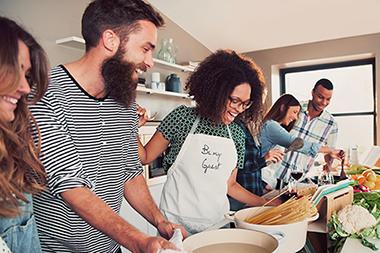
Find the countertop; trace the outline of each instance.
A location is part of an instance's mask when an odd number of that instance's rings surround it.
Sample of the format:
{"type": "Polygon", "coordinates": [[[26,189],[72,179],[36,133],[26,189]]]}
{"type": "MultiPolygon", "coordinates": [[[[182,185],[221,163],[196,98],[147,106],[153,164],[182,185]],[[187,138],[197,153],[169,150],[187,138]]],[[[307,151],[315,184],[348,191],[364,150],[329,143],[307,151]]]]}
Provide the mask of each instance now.
{"type": "MultiPolygon", "coordinates": [[[[347,238],[345,243],[342,249],[341,253],[359,253],[357,252],[364,253],[375,253],[380,251],[374,251],[367,247],[364,247],[361,243],[359,239],[349,238],[347,238]]],[[[378,239],[369,239],[369,241],[373,242],[380,250],[380,240],[378,239]]]]}

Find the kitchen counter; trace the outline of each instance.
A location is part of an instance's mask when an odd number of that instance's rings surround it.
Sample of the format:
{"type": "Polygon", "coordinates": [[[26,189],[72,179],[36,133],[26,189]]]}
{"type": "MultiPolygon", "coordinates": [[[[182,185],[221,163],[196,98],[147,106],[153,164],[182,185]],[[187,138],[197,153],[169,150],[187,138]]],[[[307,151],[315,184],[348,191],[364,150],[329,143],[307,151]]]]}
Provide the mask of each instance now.
{"type": "MultiPolygon", "coordinates": [[[[356,252],[365,253],[375,253],[379,251],[374,251],[367,247],[364,247],[361,243],[359,239],[349,238],[347,238],[345,243],[342,249],[341,253],[358,253],[356,252]]],[[[370,239],[369,241],[373,242],[379,249],[380,247],[380,240],[378,239],[370,239]]]]}

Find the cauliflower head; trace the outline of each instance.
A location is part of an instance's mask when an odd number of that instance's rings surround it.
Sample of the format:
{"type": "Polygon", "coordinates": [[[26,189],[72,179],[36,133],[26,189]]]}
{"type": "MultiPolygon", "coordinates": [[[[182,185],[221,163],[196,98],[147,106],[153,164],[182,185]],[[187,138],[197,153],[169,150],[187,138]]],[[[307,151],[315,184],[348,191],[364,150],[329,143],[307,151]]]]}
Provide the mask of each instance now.
{"type": "Polygon", "coordinates": [[[367,228],[374,226],[377,222],[375,218],[368,210],[363,207],[356,205],[348,205],[339,211],[337,215],[340,222],[344,231],[351,234],[356,233],[358,233],[364,229],[367,228]]]}

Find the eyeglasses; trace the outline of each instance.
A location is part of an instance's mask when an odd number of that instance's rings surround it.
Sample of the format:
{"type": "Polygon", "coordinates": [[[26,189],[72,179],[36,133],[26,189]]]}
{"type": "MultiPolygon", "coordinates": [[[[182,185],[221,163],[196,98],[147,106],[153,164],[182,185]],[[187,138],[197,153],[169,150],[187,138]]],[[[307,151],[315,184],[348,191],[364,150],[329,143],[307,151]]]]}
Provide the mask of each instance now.
{"type": "Polygon", "coordinates": [[[230,105],[234,108],[237,109],[241,107],[245,110],[252,106],[253,102],[252,100],[244,101],[246,102],[240,101],[242,100],[236,97],[233,97],[229,96],[230,105]]]}

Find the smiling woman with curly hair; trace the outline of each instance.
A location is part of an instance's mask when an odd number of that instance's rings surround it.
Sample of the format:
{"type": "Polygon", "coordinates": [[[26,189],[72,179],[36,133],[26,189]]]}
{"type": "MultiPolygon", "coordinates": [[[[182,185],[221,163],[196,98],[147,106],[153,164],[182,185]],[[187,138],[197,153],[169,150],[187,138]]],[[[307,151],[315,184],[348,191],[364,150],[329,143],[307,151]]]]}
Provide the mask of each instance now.
{"type": "Polygon", "coordinates": [[[250,87],[250,94],[246,94],[250,99],[246,101],[250,105],[238,116],[247,121],[251,121],[256,122],[255,126],[259,129],[264,110],[262,98],[265,90],[265,82],[263,74],[260,68],[256,65],[252,59],[237,54],[236,52],[227,50],[221,50],[205,59],[199,66],[196,72],[188,78],[186,88],[197,104],[196,109],[200,116],[207,118],[216,123],[223,122],[223,115],[227,109],[226,105],[231,101],[231,94],[236,87],[246,82],[250,87]]]}
{"type": "Polygon", "coordinates": [[[263,199],[247,191],[236,182],[237,169],[242,169],[244,161],[244,131],[233,121],[238,117],[245,121],[254,121],[256,129],[260,126],[265,86],[262,72],[252,60],[229,50],[219,50],[206,58],[189,78],[185,87],[196,102],[196,107],[180,106],[167,115],[160,125],[152,138],[144,148],[140,143],[139,153],[142,163],[146,164],[152,161],[165,150],[167,151],[164,161],[164,166],[168,171],[167,180],[163,190],[160,207],[169,220],[183,225],[190,234],[200,232],[221,221],[224,215],[229,209],[227,194],[242,202],[252,205],[260,205],[264,203],[263,199]]]}

